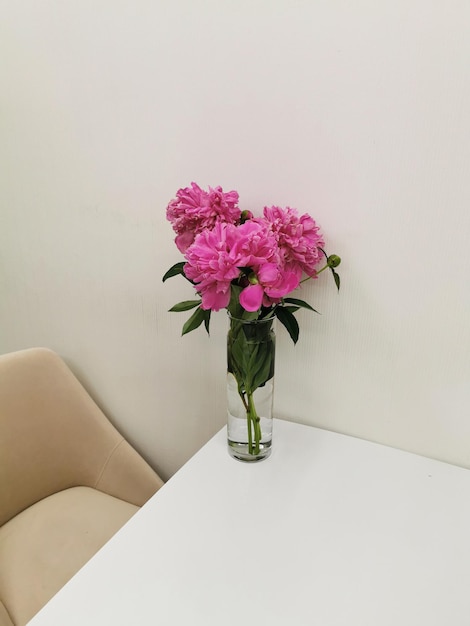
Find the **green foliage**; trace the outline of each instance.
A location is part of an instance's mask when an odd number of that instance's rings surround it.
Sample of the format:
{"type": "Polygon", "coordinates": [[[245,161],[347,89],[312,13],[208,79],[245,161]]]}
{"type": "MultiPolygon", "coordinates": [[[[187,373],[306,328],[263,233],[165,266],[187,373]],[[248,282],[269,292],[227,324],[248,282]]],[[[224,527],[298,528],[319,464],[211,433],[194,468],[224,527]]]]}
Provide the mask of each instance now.
{"type": "Polygon", "coordinates": [[[290,312],[293,313],[297,312],[300,309],[298,308],[300,307],[287,305],[283,307],[290,312]]]}
{"type": "Polygon", "coordinates": [[[290,304],[292,304],[299,308],[300,307],[305,308],[314,312],[319,313],[313,307],[306,302],[302,300],[294,298],[285,298],[284,297],[283,302],[290,304]]]}
{"type": "Polygon", "coordinates": [[[336,271],[332,268],[331,267],[331,271],[333,275],[338,292],[340,288],[340,277],[336,271]]]}
{"type": "Polygon", "coordinates": [[[209,331],[210,324],[211,310],[205,310],[204,313],[204,324],[206,331],[208,335],[210,334],[209,331]]]}
{"type": "Polygon", "coordinates": [[[209,327],[210,311],[202,309],[200,306],[196,310],[186,322],[183,326],[182,335],[184,335],[194,330],[200,326],[204,322],[207,331],[209,334],[209,327]]]}
{"type": "Polygon", "coordinates": [[[175,264],[163,275],[162,281],[164,282],[169,278],[180,274],[186,277],[183,270],[185,263],[186,262],[179,262],[175,264]]]}
{"type": "Polygon", "coordinates": [[[183,301],[174,305],[174,306],[169,309],[169,312],[181,312],[189,310],[201,304],[201,300],[200,299],[198,300],[193,300],[183,301]]]}
{"type": "Polygon", "coordinates": [[[246,324],[241,320],[231,319],[228,337],[228,370],[236,378],[240,394],[253,394],[256,389],[262,386],[274,376],[275,337],[272,328],[272,321],[260,322],[252,324],[246,324]]]}
{"type": "Polygon", "coordinates": [[[288,332],[295,345],[298,341],[299,333],[299,326],[297,321],[292,312],[286,307],[278,306],[275,310],[275,314],[278,319],[288,332]]]}
{"type": "Polygon", "coordinates": [[[328,256],[326,252],[321,248],[319,248],[325,257],[327,262],[326,266],[321,269],[318,273],[319,273],[324,269],[328,268],[331,270],[336,286],[339,292],[340,286],[340,277],[338,273],[333,269],[339,266],[341,262],[341,258],[337,255],[333,254],[328,256]]]}

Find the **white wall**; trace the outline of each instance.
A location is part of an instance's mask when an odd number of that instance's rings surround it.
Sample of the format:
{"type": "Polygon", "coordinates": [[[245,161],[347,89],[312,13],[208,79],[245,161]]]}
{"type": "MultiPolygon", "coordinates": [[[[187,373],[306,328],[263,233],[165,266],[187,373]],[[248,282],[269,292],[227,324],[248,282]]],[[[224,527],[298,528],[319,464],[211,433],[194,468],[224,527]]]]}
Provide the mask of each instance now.
{"type": "Polygon", "coordinates": [[[215,316],[210,340],[202,330],[181,339],[180,328],[187,315],[166,313],[171,304],[192,296],[190,285],[178,277],[163,285],[160,277],[179,257],[164,209],[178,188],[194,182],[239,190],[242,207],[260,211],[265,204],[291,205],[314,216],[327,236],[328,250],[343,256],[341,294],[325,274],[302,293],[323,315],[300,314],[301,338],[295,349],[279,327],[275,403],[278,416],[355,435],[470,467],[470,250],[470,120],[469,43],[470,5],[465,1],[396,0],[392,2],[329,0],[174,0],[162,1],[77,0],[3,0],[0,27],[1,132],[0,353],[41,344],[55,349],[66,359],[113,421],[165,478],[169,476],[225,422],[225,313],[215,316]]]}

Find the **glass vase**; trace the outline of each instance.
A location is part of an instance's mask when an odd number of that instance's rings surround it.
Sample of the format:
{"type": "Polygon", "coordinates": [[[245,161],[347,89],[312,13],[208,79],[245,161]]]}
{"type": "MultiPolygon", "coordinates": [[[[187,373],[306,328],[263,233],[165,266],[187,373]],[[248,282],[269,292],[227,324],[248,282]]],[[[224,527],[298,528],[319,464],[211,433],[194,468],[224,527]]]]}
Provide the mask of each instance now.
{"type": "Polygon", "coordinates": [[[238,460],[250,462],[263,460],[270,455],[272,442],[272,415],[274,384],[275,336],[273,327],[274,319],[249,320],[237,319],[229,315],[229,329],[227,339],[227,402],[228,424],[228,447],[230,455],[238,460]]]}

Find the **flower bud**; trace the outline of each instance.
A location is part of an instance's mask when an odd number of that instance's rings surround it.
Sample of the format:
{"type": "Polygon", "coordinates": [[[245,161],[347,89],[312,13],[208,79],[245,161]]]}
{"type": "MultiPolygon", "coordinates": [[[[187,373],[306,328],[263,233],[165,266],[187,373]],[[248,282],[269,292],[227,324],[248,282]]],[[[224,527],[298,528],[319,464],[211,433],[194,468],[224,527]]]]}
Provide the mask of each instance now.
{"type": "Polygon", "coordinates": [[[339,256],[335,255],[330,255],[327,260],[327,264],[330,268],[334,268],[338,266],[341,262],[341,258],[339,256]]]}
{"type": "Polygon", "coordinates": [[[241,212],[240,223],[242,224],[249,220],[253,219],[253,214],[252,212],[248,210],[245,210],[241,212]]]}

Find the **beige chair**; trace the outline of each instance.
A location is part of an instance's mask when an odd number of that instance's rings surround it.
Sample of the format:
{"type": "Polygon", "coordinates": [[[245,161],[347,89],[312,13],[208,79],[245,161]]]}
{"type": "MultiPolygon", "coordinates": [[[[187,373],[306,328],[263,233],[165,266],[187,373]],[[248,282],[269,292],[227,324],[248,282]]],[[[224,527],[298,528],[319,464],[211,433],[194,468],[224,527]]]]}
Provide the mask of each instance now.
{"type": "Polygon", "coordinates": [[[58,355],[48,349],[36,348],[0,356],[0,626],[22,626],[96,553],[163,484],[157,475],[111,424],[58,355]]]}

